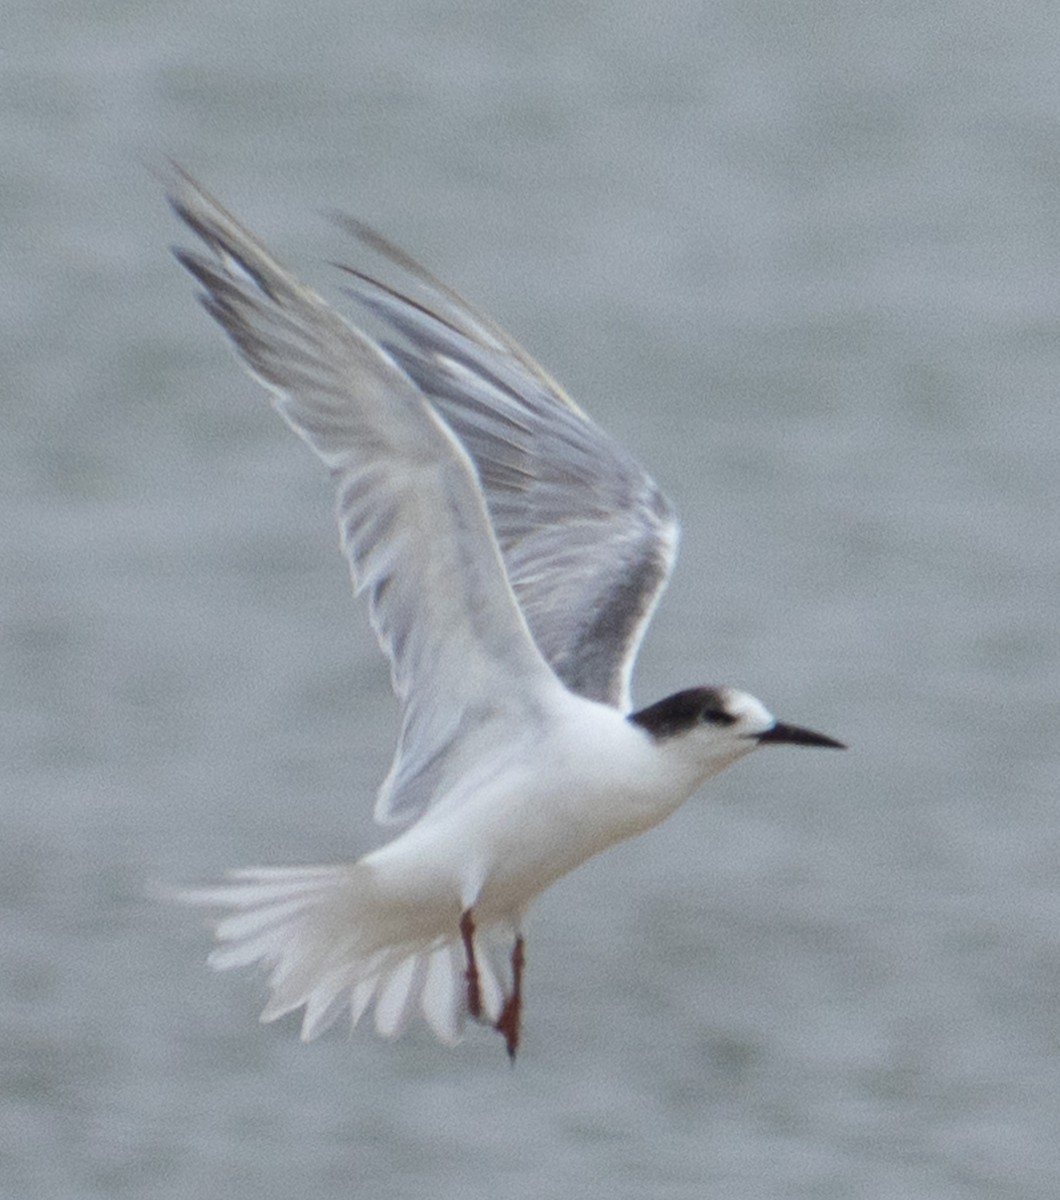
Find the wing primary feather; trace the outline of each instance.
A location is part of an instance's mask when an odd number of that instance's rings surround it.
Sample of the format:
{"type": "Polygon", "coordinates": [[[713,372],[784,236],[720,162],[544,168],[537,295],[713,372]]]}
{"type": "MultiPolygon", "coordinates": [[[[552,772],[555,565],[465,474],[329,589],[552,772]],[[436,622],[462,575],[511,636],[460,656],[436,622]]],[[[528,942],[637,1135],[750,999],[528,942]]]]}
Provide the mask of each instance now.
{"type": "Polygon", "coordinates": [[[560,686],[533,640],[506,573],[474,465],[435,407],[382,345],[340,317],[276,261],[261,243],[186,173],[176,167],[169,181],[172,206],[213,257],[178,248],[178,259],[200,285],[202,305],[228,335],[250,372],[270,390],[276,410],[330,467],[336,486],[340,532],[355,588],[367,595],[372,625],[391,666],[391,679],[402,708],[402,730],[392,769],[381,790],[376,815],[413,820],[463,772],[451,753],[457,729],[470,730],[463,743],[496,741],[511,723],[532,725],[540,717],[542,696],[560,686]]]}
{"type": "Polygon", "coordinates": [[[669,501],[627,451],[596,426],[516,343],[419,263],[359,221],[340,217],[339,224],[409,275],[427,294],[415,298],[359,269],[338,265],[352,282],[344,290],[400,336],[381,342],[391,357],[434,405],[474,462],[511,583],[540,650],[564,683],[576,692],[629,710],[632,663],[648,622],[669,577],[676,552],[677,524],[669,501]]]}

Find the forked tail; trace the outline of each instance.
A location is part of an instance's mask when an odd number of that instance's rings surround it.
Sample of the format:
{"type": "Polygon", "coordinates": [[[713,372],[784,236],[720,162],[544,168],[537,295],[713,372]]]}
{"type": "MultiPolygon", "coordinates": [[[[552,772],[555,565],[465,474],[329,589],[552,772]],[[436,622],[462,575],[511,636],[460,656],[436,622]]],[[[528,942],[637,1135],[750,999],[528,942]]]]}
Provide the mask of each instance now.
{"type": "MultiPolygon", "coordinates": [[[[260,1019],[270,1021],[304,1006],[301,1038],[307,1041],[319,1035],[348,1009],[352,1027],[373,1006],[375,1029],[384,1037],[396,1037],[419,1011],[437,1036],[450,1045],[460,1039],[468,1011],[467,961],[456,921],[450,934],[409,937],[400,912],[382,896],[369,868],[358,864],[324,867],[250,868],[230,872],[226,883],[212,887],[179,891],[176,898],[186,903],[225,910],[212,924],[218,945],[209,956],[209,965],[221,970],[261,963],[267,968],[270,997],[260,1019]]],[[[475,949],[484,1020],[497,1021],[504,1005],[504,993],[486,946],[475,949]]]]}

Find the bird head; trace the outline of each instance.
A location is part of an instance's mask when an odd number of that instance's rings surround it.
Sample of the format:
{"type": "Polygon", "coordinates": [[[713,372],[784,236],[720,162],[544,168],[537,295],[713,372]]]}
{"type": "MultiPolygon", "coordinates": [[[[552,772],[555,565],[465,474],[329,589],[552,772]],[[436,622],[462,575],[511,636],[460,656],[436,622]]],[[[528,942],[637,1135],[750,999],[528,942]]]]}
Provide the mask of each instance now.
{"type": "Polygon", "coordinates": [[[826,735],[798,726],[778,721],[756,697],[729,687],[699,687],[683,690],[629,716],[629,720],[643,729],[658,743],[671,742],[685,754],[691,755],[705,770],[704,778],[761,746],[784,744],[844,749],[844,744],[826,735]]]}

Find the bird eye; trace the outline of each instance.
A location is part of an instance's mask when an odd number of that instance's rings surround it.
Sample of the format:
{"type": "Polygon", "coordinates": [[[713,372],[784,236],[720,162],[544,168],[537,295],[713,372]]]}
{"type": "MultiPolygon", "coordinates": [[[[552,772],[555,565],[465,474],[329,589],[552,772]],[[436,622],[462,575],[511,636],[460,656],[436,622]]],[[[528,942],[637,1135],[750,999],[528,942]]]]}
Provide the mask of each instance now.
{"type": "Polygon", "coordinates": [[[722,726],[730,726],[736,722],[737,718],[732,714],[722,709],[705,709],[702,714],[702,718],[704,722],[710,723],[722,726]]]}

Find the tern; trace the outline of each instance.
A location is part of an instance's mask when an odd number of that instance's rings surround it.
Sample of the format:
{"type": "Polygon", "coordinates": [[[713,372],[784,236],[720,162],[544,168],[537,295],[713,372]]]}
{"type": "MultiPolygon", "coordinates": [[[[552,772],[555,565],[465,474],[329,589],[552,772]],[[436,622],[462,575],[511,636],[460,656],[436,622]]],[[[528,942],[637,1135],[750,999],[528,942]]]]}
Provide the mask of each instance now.
{"type": "Polygon", "coordinates": [[[677,525],[671,504],[629,453],[595,424],[514,340],[391,242],[348,216],[336,220],[410,279],[414,296],[346,266],[347,291],[387,332],[376,338],[346,320],[278,263],[265,246],[179,166],[164,177],[171,206],[203,247],[173,252],[202,288],[199,298],[289,425],[328,466],[335,486],[341,545],[389,666],[402,717],[397,750],[374,806],[377,821],[402,827],[392,840],[350,864],[236,869],[218,886],[186,890],[182,899],[219,910],[210,962],[218,970],[260,963],[269,971],[264,1022],[303,1008],[301,1037],[309,1041],[344,1014],[354,1025],[370,1007],[380,1035],[395,1036],[419,1013],[443,1042],[458,1042],[469,1018],[497,1029],[513,1061],[520,1044],[527,912],[537,895],[592,856],[663,821],[713,775],[760,747],[782,744],[844,748],[832,737],[778,721],[755,697],[730,687],[696,686],[634,711],[629,684],[637,649],[675,562],[677,525]]]}

